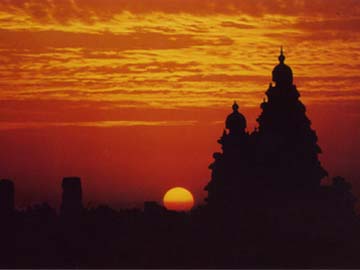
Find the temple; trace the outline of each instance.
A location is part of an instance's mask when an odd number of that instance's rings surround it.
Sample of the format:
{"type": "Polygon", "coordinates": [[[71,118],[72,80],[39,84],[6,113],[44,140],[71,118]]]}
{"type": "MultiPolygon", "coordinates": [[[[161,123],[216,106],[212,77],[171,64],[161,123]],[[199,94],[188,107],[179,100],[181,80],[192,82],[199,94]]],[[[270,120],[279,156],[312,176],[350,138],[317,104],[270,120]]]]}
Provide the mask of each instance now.
{"type": "Polygon", "coordinates": [[[239,209],[251,205],[251,209],[255,209],[257,204],[264,205],[264,201],[282,204],[290,198],[312,198],[316,198],[321,192],[321,180],[328,174],[320,162],[318,156],[322,151],[317,143],[318,139],[316,133],[311,127],[311,122],[306,115],[306,108],[299,99],[300,95],[296,87],[293,83],[293,73],[291,68],[285,64],[285,56],[281,47],[279,62],[272,71],[272,80],[266,93],[267,98],[261,105],[261,115],[257,118],[258,126],[252,133],[246,132],[246,119],[239,111],[239,105],[235,102],[232,108],[233,112],[227,117],[225,124],[226,128],[218,142],[222,147],[222,152],[213,153],[214,161],[209,167],[212,172],[210,181],[205,188],[208,193],[207,202],[208,206],[214,206],[223,209],[232,208],[236,205],[239,209]]]}

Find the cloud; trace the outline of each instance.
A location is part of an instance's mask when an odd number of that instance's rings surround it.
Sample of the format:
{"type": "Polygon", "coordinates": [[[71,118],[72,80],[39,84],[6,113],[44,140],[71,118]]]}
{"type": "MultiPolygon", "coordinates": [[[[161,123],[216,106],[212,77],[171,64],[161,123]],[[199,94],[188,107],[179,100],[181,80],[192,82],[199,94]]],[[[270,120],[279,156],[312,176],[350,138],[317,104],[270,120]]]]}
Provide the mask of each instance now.
{"type": "Polygon", "coordinates": [[[170,73],[178,71],[185,72],[200,72],[201,70],[196,67],[200,64],[193,61],[184,63],[180,63],[172,61],[167,61],[163,62],[155,62],[133,63],[126,64],[116,67],[108,67],[104,66],[98,67],[91,67],[87,69],[89,72],[104,73],[115,73],[128,74],[128,73],[132,74],[148,72],[155,73],[165,72],[170,73]]]}
{"type": "Polygon", "coordinates": [[[205,82],[203,81],[212,82],[238,82],[251,81],[255,81],[262,82],[269,81],[270,76],[246,75],[231,75],[227,74],[223,73],[225,74],[208,74],[210,75],[200,74],[183,76],[178,79],[178,81],[185,82],[205,82]]]}
{"type": "Polygon", "coordinates": [[[134,14],[140,14],[156,12],[171,13],[185,13],[199,15],[226,14],[244,14],[254,16],[261,16],[265,14],[306,15],[324,15],[339,16],[358,15],[360,8],[360,2],[351,0],[332,0],[330,3],[326,0],[300,0],[296,1],[280,0],[273,1],[265,0],[224,0],[220,1],[214,0],[145,0],[138,1],[128,0],[64,0],[60,1],[54,0],[9,0],[1,2],[0,7],[1,9],[9,12],[26,14],[36,20],[43,21],[48,21],[53,20],[64,23],[70,20],[80,20],[91,23],[95,20],[108,20],[112,18],[117,14],[124,12],[130,12],[134,14]]]}
{"type": "Polygon", "coordinates": [[[252,29],[257,28],[252,25],[236,22],[230,21],[229,21],[225,21],[221,23],[221,26],[224,27],[228,27],[240,29],[252,29]]]}
{"type": "Polygon", "coordinates": [[[134,32],[126,34],[115,34],[108,32],[98,34],[84,33],[76,33],[56,31],[18,31],[0,30],[0,48],[35,49],[52,47],[53,48],[76,48],[99,49],[134,50],[144,50],[175,49],[188,48],[194,46],[209,46],[230,45],[234,42],[230,38],[222,36],[214,37],[208,39],[184,34],[166,34],[150,32],[144,33],[140,33],[134,32]]]}
{"type": "Polygon", "coordinates": [[[305,30],[313,32],[314,31],[339,31],[344,32],[342,31],[359,32],[360,30],[360,18],[340,18],[336,19],[325,19],[315,20],[301,21],[289,26],[292,28],[305,30]]]}
{"type": "Polygon", "coordinates": [[[34,129],[54,127],[89,127],[102,128],[125,127],[131,127],[138,126],[142,127],[149,126],[157,126],[161,127],[172,126],[191,126],[196,124],[196,121],[130,121],[120,120],[118,121],[110,121],[76,122],[16,122],[0,122],[0,130],[28,129],[34,129]]]}
{"type": "Polygon", "coordinates": [[[310,41],[315,42],[320,42],[338,40],[357,42],[359,40],[360,26],[360,17],[352,18],[345,18],[341,17],[328,19],[323,17],[319,18],[317,17],[311,18],[311,17],[304,20],[299,20],[295,23],[289,24],[284,27],[282,32],[278,32],[279,28],[279,25],[270,26],[268,32],[263,35],[275,39],[282,40],[285,36],[287,41],[293,43],[310,41]]]}
{"type": "MultiPolygon", "coordinates": [[[[57,99],[44,98],[44,95],[40,100],[38,96],[34,96],[33,98],[29,97],[21,99],[14,99],[0,100],[0,121],[7,122],[11,121],[20,122],[28,121],[31,122],[69,122],[76,121],[80,122],[95,121],[99,121],[120,120],[124,120],[130,107],[131,108],[144,107],[146,103],[139,101],[130,100],[112,101],[71,100],[63,98],[55,100],[57,99]]],[[[135,120],[137,115],[136,110],[132,110],[135,118],[127,119],[125,120],[135,120]]],[[[145,120],[153,120],[148,118],[145,120]]]]}

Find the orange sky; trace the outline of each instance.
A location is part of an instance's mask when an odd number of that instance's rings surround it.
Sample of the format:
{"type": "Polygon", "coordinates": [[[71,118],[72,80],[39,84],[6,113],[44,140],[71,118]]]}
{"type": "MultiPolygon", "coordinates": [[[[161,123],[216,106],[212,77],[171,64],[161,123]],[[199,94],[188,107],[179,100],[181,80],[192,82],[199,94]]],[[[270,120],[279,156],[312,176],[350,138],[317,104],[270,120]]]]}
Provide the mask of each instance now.
{"type": "Polygon", "coordinates": [[[253,130],[261,101],[271,79],[272,68],[276,65],[280,45],[284,46],[286,61],[293,69],[296,84],[319,136],[319,141],[324,153],[321,158],[331,176],[339,174],[349,178],[360,195],[360,87],[360,1],[354,0],[220,0],[61,0],[5,0],[0,3],[0,139],[3,158],[0,167],[0,176],[15,179],[18,205],[46,200],[56,204],[60,198],[60,183],[63,176],[76,175],[82,177],[86,203],[109,203],[114,206],[128,205],[150,199],[161,201],[162,194],[172,186],[184,186],[191,190],[199,203],[206,194],[201,190],[211,176],[207,166],[212,160],[212,152],[220,150],[216,142],[222,132],[224,119],[230,111],[233,100],[237,100],[249,123],[248,131],[253,130]]]}

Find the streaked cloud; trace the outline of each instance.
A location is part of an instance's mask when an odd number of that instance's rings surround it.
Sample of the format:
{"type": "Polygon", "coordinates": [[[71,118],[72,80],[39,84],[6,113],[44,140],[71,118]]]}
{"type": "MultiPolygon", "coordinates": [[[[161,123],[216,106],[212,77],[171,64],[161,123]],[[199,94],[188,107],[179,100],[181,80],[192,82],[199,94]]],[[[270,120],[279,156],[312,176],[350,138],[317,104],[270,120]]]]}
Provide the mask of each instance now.
{"type": "Polygon", "coordinates": [[[345,0],[333,0],[331,5],[324,5],[324,0],[308,0],[292,1],[282,0],[278,1],[258,0],[247,1],[227,0],[220,1],[208,0],[143,0],[139,2],[128,0],[104,0],[100,2],[96,0],[65,0],[61,1],[49,0],[45,1],[37,0],[4,0],[0,5],[3,10],[10,12],[24,13],[42,22],[52,20],[65,23],[69,20],[74,19],[80,19],[91,23],[95,18],[105,20],[109,19],[116,14],[123,12],[130,12],[136,14],[146,14],[154,12],[173,13],[186,13],[198,15],[227,14],[235,15],[238,14],[248,14],[254,16],[261,16],[265,14],[281,14],[296,15],[303,14],[318,15],[335,14],[339,15],[346,14],[358,14],[359,10],[359,5],[357,1],[345,0]]]}
{"type": "Polygon", "coordinates": [[[18,117],[16,110],[27,112],[30,118],[42,113],[51,115],[52,111],[58,111],[55,106],[61,106],[69,111],[63,115],[56,113],[58,122],[66,122],[71,116],[80,120],[85,113],[82,108],[93,108],[92,118],[99,114],[104,116],[100,121],[136,121],[136,119],[114,118],[114,112],[106,115],[103,108],[114,110],[163,110],[185,108],[225,107],[236,98],[244,107],[257,108],[271,80],[271,70],[277,63],[278,48],[281,44],[285,46],[286,62],[293,68],[296,83],[305,101],[314,104],[321,104],[335,100],[342,102],[358,101],[357,85],[360,79],[359,25],[360,17],[360,3],[348,0],[335,0],[328,4],[323,0],[281,1],[267,1],[263,0],[245,1],[226,0],[221,2],[212,0],[145,0],[140,2],[127,0],[106,0],[102,1],[82,0],[47,1],[33,0],[8,0],[0,2],[0,98],[7,109],[1,118],[10,122],[18,117]]]}
{"type": "Polygon", "coordinates": [[[182,126],[195,125],[197,121],[95,121],[91,122],[0,122],[0,130],[30,129],[46,128],[53,127],[83,127],[106,128],[120,127],[149,126],[159,126],[163,127],[170,126],[182,126]]]}

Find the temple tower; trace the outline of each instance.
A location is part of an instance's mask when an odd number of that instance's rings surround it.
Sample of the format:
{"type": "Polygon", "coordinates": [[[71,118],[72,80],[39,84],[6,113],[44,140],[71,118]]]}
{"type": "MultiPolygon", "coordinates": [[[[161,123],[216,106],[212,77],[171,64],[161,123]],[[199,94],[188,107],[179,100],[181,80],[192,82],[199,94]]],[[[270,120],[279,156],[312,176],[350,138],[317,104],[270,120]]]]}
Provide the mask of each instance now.
{"type": "Polygon", "coordinates": [[[212,170],[211,179],[205,189],[208,193],[207,202],[211,205],[229,205],[230,208],[239,199],[239,190],[244,190],[238,186],[243,185],[249,174],[249,162],[248,155],[249,149],[248,145],[249,135],[245,130],[247,125],[245,117],[240,113],[238,104],[235,101],[232,107],[233,111],[226,119],[225,124],[226,130],[224,130],[222,137],[217,141],[222,147],[222,152],[217,152],[213,154],[215,161],[208,167],[212,170]]]}
{"type": "Polygon", "coordinates": [[[257,141],[256,147],[257,167],[258,177],[263,179],[266,184],[275,188],[296,189],[306,189],[319,186],[321,179],[328,174],[322,167],[319,161],[318,156],[321,150],[317,143],[318,138],[315,132],[311,127],[311,121],[307,118],[305,107],[299,99],[300,95],[296,87],[293,83],[293,73],[290,67],[284,63],[285,59],[282,47],[279,58],[279,64],[274,67],[272,74],[272,79],[275,85],[271,84],[266,92],[267,100],[261,104],[262,113],[258,118],[259,127],[258,132],[253,134],[257,141]]]}

